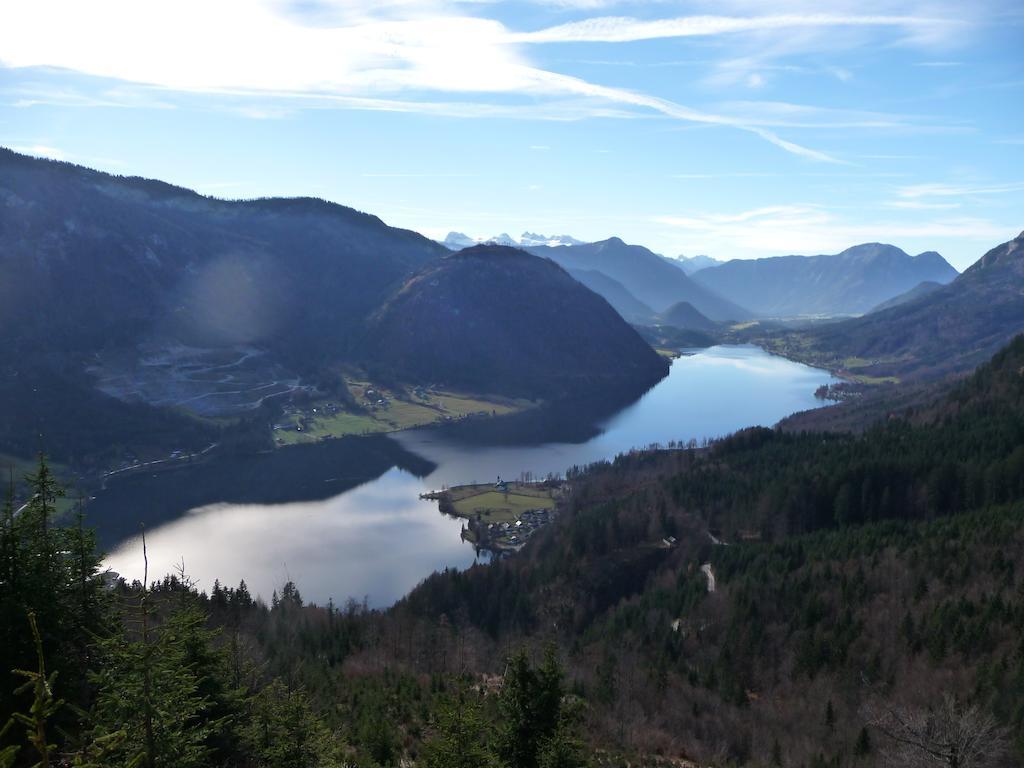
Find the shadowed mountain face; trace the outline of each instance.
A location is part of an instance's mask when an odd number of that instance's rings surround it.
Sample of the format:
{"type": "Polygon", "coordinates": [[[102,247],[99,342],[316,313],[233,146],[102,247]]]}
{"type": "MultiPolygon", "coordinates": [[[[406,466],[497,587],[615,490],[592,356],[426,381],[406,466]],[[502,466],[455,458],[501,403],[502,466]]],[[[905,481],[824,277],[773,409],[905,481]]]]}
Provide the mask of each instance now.
{"type": "Polygon", "coordinates": [[[0,450],[31,454],[42,441],[55,456],[77,461],[120,446],[149,446],[161,452],[186,447],[199,450],[216,437],[216,431],[163,406],[180,406],[202,413],[243,413],[257,407],[265,397],[292,390],[302,378],[315,378],[324,365],[348,357],[365,317],[410,274],[446,249],[415,233],[389,227],[375,217],[316,199],[277,199],[231,202],[213,199],[157,181],[117,177],[68,164],[29,158],[0,148],[0,341],[8,354],[0,366],[0,401],[7,405],[0,419],[0,450]]]}
{"type": "Polygon", "coordinates": [[[871,243],[852,247],[836,255],[776,257],[752,260],[734,260],[719,266],[701,270],[693,275],[694,281],[764,317],[792,317],[804,315],[827,315],[862,314],[926,281],[944,284],[956,278],[958,272],[937,253],[928,252],[912,257],[895,246],[871,243]]]}
{"type": "Polygon", "coordinates": [[[942,284],[934,281],[923,281],[910,290],[881,303],[872,309],[871,312],[877,312],[892,308],[927,295],[942,287],[942,284]]]}
{"type": "Polygon", "coordinates": [[[680,269],[646,248],[636,245],[629,245],[614,237],[604,241],[571,246],[527,248],[530,253],[549,258],[569,270],[597,270],[620,283],[635,297],[659,313],[680,301],[688,301],[702,313],[713,320],[740,320],[750,318],[750,312],[691,279],[680,269]]]}
{"type": "Polygon", "coordinates": [[[569,270],[569,274],[586,287],[605,298],[620,315],[628,322],[636,324],[644,324],[649,323],[655,314],[653,310],[634,296],[619,282],[596,270],[569,270]]]}
{"type": "Polygon", "coordinates": [[[804,348],[805,352],[793,352],[797,357],[810,358],[833,368],[852,368],[854,373],[877,377],[924,378],[971,369],[988,358],[1015,335],[1024,331],[1024,237],[1024,232],[1015,239],[995,247],[951,283],[894,307],[864,316],[781,337],[776,347],[804,348]]]}
{"type": "Polygon", "coordinates": [[[35,159],[0,149],[0,340],[8,354],[0,366],[0,402],[14,405],[0,415],[0,451],[32,452],[42,437],[65,457],[80,457],[117,444],[200,449],[217,435],[169,406],[212,416],[252,412],[268,397],[335,379],[338,362],[426,375],[433,381],[449,380],[518,395],[563,391],[569,382],[647,385],[664,373],[664,365],[607,304],[556,267],[523,254],[502,257],[500,274],[484,269],[479,277],[460,273],[449,304],[465,311],[419,318],[412,348],[391,328],[395,351],[361,344],[368,319],[416,272],[451,252],[414,232],[389,227],[376,217],[314,198],[221,201],[157,181],[117,177],[69,164],[35,159]],[[493,344],[511,354],[508,369],[495,365],[493,344]],[[451,356],[453,339],[459,352],[480,355],[479,362],[451,356]],[[394,352],[400,348],[411,352],[408,366],[394,352]],[[447,361],[460,364],[457,373],[443,372],[447,361]],[[512,308],[497,324],[494,311],[512,308]]]}
{"type": "Polygon", "coordinates": [[[354,329],[405,276],[446,250],[418,234],[389,227],[375,217],[316,199],[275,199],[235,202],[215,200],[156,181],[116,177],[67,164],[31,159],[0,149],[0,267],[5,277],[0,292],[0,340],[18,355],[37,355],[44,338],[54,364],[75,364],[102,349],[129,348],[150,340],[173,341],[201,348],[257,343],[295,361],[345,354],[354,329]]]}
{"type": "Polygon", "coordinates": [[[688,302],[679,302],[661,314],[658,319],[661,323],[685,330],[695,330],[708,331],[716,328],[717,324],[702,314],[688,302]]]}
{"type": "Polygon", "coordinates": [[[668,366],[603,298],[588,290],[553,262],[502,246],[476,246],[433,261],[398,290],[371,319],[365,345],[383,374],[487,392],[554,399],[581,391],[628,389],[638,393],[666,375],[668,366]]]}

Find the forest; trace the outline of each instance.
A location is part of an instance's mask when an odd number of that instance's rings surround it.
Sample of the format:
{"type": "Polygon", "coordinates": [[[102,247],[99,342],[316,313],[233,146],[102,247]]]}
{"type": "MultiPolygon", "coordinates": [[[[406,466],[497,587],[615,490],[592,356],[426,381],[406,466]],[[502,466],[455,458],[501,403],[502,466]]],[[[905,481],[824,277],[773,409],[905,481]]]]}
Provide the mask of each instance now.
{"type": "Polygon", "coordinates": [[[1,765],[298,766],[425,764],[429,766],[726,765],[771,766],[1018,765],[1024,757],[1024,337],[1019,337],[989,362],[930,405],[895,412],[863,434],[811,434],[752,429],[703,446],[643,450],[570,472],[564,510],[520,554],[488,565],[434,574],[391,609],[305,604],[298,585],[287,583],[265,604],[242,585],[202,590],[183,572],[131,584],[107,578],[85,518],[57,526],[54,506],[60,492],[43,458],[31,479],[34,495],[20,511],[9,496],[0,526],[0,681],[1,765]]]}

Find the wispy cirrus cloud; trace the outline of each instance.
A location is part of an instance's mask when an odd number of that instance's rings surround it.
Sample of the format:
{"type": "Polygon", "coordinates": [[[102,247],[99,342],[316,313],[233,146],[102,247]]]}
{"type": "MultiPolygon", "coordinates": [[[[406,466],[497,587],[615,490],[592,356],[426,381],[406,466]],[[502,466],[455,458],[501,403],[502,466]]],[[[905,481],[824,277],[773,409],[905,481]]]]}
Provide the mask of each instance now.
{"type": "MultiPolygon", "coordinates": [[[[392,0],[377,7],[345,0],[321,3],[302,11],[273,0],[156,0],[142,4],[134,0],[35,0],[0,5],[0,65],[13,68],[56,67],[100,78],[149,86],[148,94],[172,92],[229,98],[291,101],[303,108],[340,108],[435,114],[459,117],[534,117],[540,119],[577,119],[596,116],[629,117],[652,113],[682,122],[726,127],[745,131],[793,155],[817,162],[844,163],[838,155],[779,136],[779,127],[807,127],[815,120],[794,124],[777,119],[697,108],[630,88],[608,86],[534,66],[525,51],[534,45],[558,42],[633,42],[652,39],[832,28],[890,27],[905,30],[944,30],[960,22],[931,16],[798,13],[768,15],[679,17],[647,21],[623,17],[591,18],[528,32],[511,30],[495,19],[466,15],[458,6],[439,0],[392,0]],[[530,103],[507,104],[508,98],[523,98],[530,103]]],[[[228,105],[239,114],[262,119],[287,116],[294,107],[261,103],[228,105]]],[[[125,103],[124,92],[116,97],[96,96],[93,106],[125,103]]],[[[857,119],[856,128],[884,127],[892,121],[857,119]]],[[[765,83],[763,76],[751,72],[746,81],[753,86],[765,83]]],[[[16,103],[27,107],[44,102],[27,96],[16,103]]]]}
{"type": "Polygon", "coordinates": [[[904,186],[897,190],[898,197],[912,199],[935,197],[958,197],[1007,194],[1007,193],[1024,192],[1024,182],[1016,183],[990,184],[927,183],[904,186]]]}
{"type": "Polygon", "coordinates": [[[804,28],[841,27],[899,27],[919,29],[928,28],[941,32],[952,31],[963,24],[959,21],[947,18],[894,15],[854,15],[811,13],[745,16],[694,16],[649,20],[642,20],[629,17],[601,17],[567,23],[532,32],[512,34],[509,39],[514,42],[533,43],[597,42],[606,43],[617,43],[670,38],[701,37],[746,32],[773,31],[804,28]]]}
{"type": "Polygon", "coordinates": [[[960,208],[961,204],[957,202],[947,202],[943,203],[935,202],[929,202],[918,200],[897,200],[884,203],[885,207],[904,210],[947,210],[960,208]]]}

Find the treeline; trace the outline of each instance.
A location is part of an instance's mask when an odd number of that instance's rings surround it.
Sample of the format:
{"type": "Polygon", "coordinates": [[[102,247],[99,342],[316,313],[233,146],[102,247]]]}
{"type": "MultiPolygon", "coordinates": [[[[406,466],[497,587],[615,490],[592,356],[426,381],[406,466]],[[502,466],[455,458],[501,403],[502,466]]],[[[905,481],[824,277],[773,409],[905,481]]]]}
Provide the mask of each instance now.
{"type": "Polygon", "coordinates": [[[524,651],[510,654],[501,678],[482,678],[463,664],[435,662],[430,673],[382,662],[371,669],[345,668],[357,653],[379,650],[379,617],[353,602],[343,609],[305,605],[297,587],[289,582],[267,605],[250,594],[245,584],[201,593],[183,572],[154,582],[127,584],[100,571],[100,557],[80,514],[72,527],[54,526],[55,502],[62,493],[43,458],[31,478],[32,501],[18,510],[9,490],[0,524],[0,766],[144,766],[152,768],[355,766],[394,766],[410,758],[432,768],[483,766],[518,768],[582,768],[588,757],[576,731],[581,702],[569,693],[553,647],[535,665],[524,651]]]}

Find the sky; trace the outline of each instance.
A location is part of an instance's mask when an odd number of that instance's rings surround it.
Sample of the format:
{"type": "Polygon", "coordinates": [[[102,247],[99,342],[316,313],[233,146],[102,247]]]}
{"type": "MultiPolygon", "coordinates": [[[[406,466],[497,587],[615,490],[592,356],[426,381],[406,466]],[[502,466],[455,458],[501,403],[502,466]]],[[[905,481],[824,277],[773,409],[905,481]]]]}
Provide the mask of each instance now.
{"type": "Polygon", "coordinates": [[[1019,0],[883,2],[879,0],[728,0],[681,2],[666,0],[466,0],[1,0],[0,5],[0,144],[25,153],[60,159],[119,174],[159,178],[221,198],[313,195],[376,214],[389,223],[441,238],[452,229],[477,237],[529,231],[595,240],[616,236],[667,255],[703,253],[722,259],[836,252],[859,242],[890,242],[912,253],[936,249],[960,270],[1024,229],[1024,9],[1019,0]]]}

